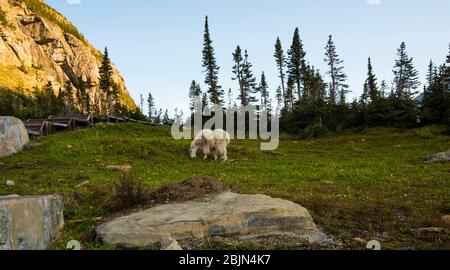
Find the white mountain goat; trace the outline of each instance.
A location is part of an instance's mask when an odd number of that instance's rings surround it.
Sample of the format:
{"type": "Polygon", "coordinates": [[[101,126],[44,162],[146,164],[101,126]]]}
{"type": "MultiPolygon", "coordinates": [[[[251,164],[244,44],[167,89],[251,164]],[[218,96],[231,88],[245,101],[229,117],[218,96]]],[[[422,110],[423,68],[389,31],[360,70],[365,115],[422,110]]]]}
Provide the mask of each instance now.
{"type": "Polygon", "coordinates": [[[206,129],[200,132],[195,138],[191,144],[190,150],[190,154],[191,158],[195,158],[198,150],[202,149],[204,156],[205,161],[211,153],[216,161],[219,159],[224,161],[228,160],[227,151],[227,146],[230,144],[231,140],[230,134],[221,129],[214,130],[214,131],[206,129]]]}

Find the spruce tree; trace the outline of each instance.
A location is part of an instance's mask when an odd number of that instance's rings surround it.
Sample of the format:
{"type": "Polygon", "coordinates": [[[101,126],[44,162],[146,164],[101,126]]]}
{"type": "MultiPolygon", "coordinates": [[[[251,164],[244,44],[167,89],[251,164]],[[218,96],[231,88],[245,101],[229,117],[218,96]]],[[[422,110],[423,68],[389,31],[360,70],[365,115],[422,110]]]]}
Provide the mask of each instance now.
{"type": "Polygon", "coordinates": [[[269,111],[271,111],[271,103],[269,91],[269,87],[267,83],[265,73],[263,72],[262,71],[260,83],[258,87],[259,91],[261,95],[261,104],[263,108],[265,108],[269,111]]]}
{"type": "Polygon", "coordinates": [[[281,79],[281,83],[282,95],[283,97],[285,94],[285,80],[286,76],[285,73],[286,59],[285,57],[283,48],[279,36],[276,41],[275,47],[275,51],[274,55],[279,73],[279,78],[281,79]]]}
{"type": "Polygon", "coordinates": [[[204,109],[209,106],[209,103],[207,93],[203,93],[202,100],[202,108],[204,109]]]}
{"type": "Polygon", "coordinates": [[[112,108],[112,89],[113,85],[112,72],[112,68],[107,47],[105,47],[104,53],[101,65],[99,69],[100,78],[99,81],[99,87],[101,91],[100,95],[101,111],[103,115],[109,114],[108,110],[112,108]]]}
{"type": "Polygon", "coordinates": [[[325,48],[326,52],[325,54],[326,58],[324,59],[329,67],[328,75],[329,74],[331,78],[329,93],[330,102],[333,104],[337,104],[338,97],[340,104],[345,104],[346,100],[345,98],[348,91],[348,85],[344,82],[346,82],[347,76],[343,71],[344,67],[342,66],[343,60],[340,59],[338,54],[337,54],[335,45],[332,39],[332,35],[330,35],[327,44],[325,48]]]}
{"type": "Polygon", "coordinates": [[[246,106],[248,101],[248,93],[245,92],[245,86],[243,70],[244,68],[244,64],[243,62],[244,60],[242,56],[242,51],[239,45],[235,48],[235,52],[231,55],[233,55],[234,67],[233,65],[232,71],[234,75],[234,77],[232,77],[232,80],[237,80],[239,85],[239,93],[240,93],[239,97],[242,105],[246,106]]]}
{"type": "Polygon", "coordinates": [[[411,99],[416,92],[412,92],[419,87],[420,83],[418,77],[418,73],[413,64],[413,58],[409,57],[406,50],[406,46],[405,42],[402,42],[399,49],[397,50],[397,54],[398,58],[395,62],[394,69],[393,68],[394,77],[395,93],[397,97],[402,100],[411,99]]]}
{"type": "Polygon", "coordinates": [[[189,94],[190,106],[191,113],[194,113],[196,103],[196,99],[198,98],[202,98],[202,93],[200,85],[194,80],[191,83],[189,90],[189,94]]]}
{"type": "Polygon", "coordinates": [[[140,94],[140,108],[139,108],[142,113],[144,109],[144,99],[143,94],[140,94]]]}
{"type": "Polygon", "coordinates": [[[380,94],[384,99],[387,95],[387,92],[388,88],[387,84],[385,80],[382,80],[380,88],[380,94]]]}
{"type": "Polygon", "coordinates": [[[449,46],[449,53],[447,57],[446,63],[449,64],[450,64],[450,43],[449,46]]]}
{"type": "Polygon", "coordinates": [[[66,109],[65,111],[66,115],[70,115],[72,114],[75,103],[73,98],[74,92],[73,86],[69,80],[67,80],[64,85],[65,92],[66,96],[65,95],[66,105],[66,109]]]}
{"type": "Polygon", "coordinates": [[[44,96],[46,100],[45,104],[43,104],[43,115],[44,117],[48,117],[49,115],[53,115],[58,114],[59,110],[57,104],[58,104],[56,95],[55,94],[52,83],[49,81],[45,86],[43,92],[44,96]]]}
{"type": "Polygon", "coordinates": [[[161,115],[162,117],[162,109],[160,108],[156,115],[154,122],[156,124],[161,124],[162,122],[161,115]]]}
{"type": "Polygon", "coordinates": [[[204,38],[203,59],[203,67],[205,68],[204,73],[206,74],[205,78],[205,82],[209,87],[208,92],[210,96],[210,101],[214,104],[223,105],[223,97],[224,93],[221,87],[218,83],[218,75],[220,67],[217,65],[215,55],[214,49],[212,45],[212,41],[209,30],[208,17],[206,15],[205,24],[204,38]]]}
{"type": "Polygon", "coordinates": [[[450,93],[442,82],[447,76],[447,68],[444,64],[439,67],[435,66],[431,61],[428,67],[427,79],[428,83],[424,90],[424,94],[421,109],[421,120],[422,124],[444,124],[449,121],[450,111],[449,107],[450,97],[450,93]]]}
{"type": "Polygon", "coordinates": [[[253,74],[252,68],[253,66],[249,60],[248,50],[245,50],[244,58],[242,66],[242,77],[244,88],[244,95],[245,96],[241,97],[241,100],[245,101],[241,104],[245,106],[248,105],[248,104],[258,102],[258,98],[256,96],[257,92],[258,92],[256,80],[255,76],[253,74]]]}
{"type": "MultiPolygon", "coordinates": [[[[450,43],[449,46],[449,53],[446,60],[447,67],[446,70],[446,76],[449,77],[450,77],[450,43]]],[[[449,120],[450,122],[450,119],[449,120]]]]}
{"type": "Polygon", "coordinates": [[[296,89],[295,82],[292,78],[289,77],[287,83],[286,94],[284,98],[287,105],[286,110],[290,110],[293,108],[294,102],[295,101],[294,94],[296,89]]]}
{"type": "Polygon", "coordinates": [[[304,93],[306,94],[304,99],[307,100],[316,101],[325,99],[326,91],[326,85],[319,70],[317,70],[312,66],[307,65],[304,76],[304,93]]]}
{"type": "Polygon", "coordinates": [[[166,110],[162,120],[162,123],[165,125],[170,125],[171,123],[171,121],[169,115],[168,110],[166,110]]]}
{"type": "Polygon", "coordinates": [[[282,88],[283,87],[279,86],[276,91],[277,108],[281,110],[282,106],[285,105],[284,97],[282,88]]]}
{"type": "Polygon", "coordinates": [[[306,66],[305,61],[306,52],[304,50],[302,42],[300,38],[299,32],[299,28],[296,28],[295,30],[291,47],[288,52],[288,60],[287,64],[289,77],[296,83],[299,101],[302,97],[302,87],[303,77],[305,70],[306,66]]]}
{"type": "Polygon", "coordinates": [[[80,78],[78,88],[80,92],[81,98],[81,103],[82,113],[85,114],[90,114],[91,112],[91,103],[90,96],[87,89],[87,82],[80,78]]]}
{"type": "Polygon", "coordinates": [[[379,99],[380,98],[380,94],[378,86],[377,79],[373,71],[373,67],[371,62],[371,58],[369,56],[368,63],[368,69],[367,78],[365,82],[364,96],[363,98],[365,103],[373,102],[379,99]]]}
{"type": "Polygon", "coordinates": [[[151,93],[152,92],[149,92],[147,101],[148,105],[148,114],[149,122],[152,123],[153,121],[155,109],[155,102],[153,97],[151,93]]]}

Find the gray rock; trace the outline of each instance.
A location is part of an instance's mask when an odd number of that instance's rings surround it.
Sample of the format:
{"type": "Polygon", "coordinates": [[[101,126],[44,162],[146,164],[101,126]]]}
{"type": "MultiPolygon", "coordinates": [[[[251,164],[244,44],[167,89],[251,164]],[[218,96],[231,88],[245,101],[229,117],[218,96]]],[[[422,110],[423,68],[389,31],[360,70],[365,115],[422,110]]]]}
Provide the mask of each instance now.
{"type": "Polygon", "coordinates": [[[450,151],[446,151],[448,152],[443,152],[432,155],[426,158],[424,162],[427,163],[445,162],[449,162],[450,160],[450,151]]]}
{"type": "Polygon", "coordinates": [[[181,246],[180,246],[178,242],[170,237],[162,240],[161,241],[161,250],[170,251],[183,250],[181,246]]]}
{"type": "Polygon", "coordinates": [[[96,232],[98,237],[105,244],[128,248],[136,248],[144,246],[151,246],[161,242],[165,238],[171,238],[178,241],[189,239],[201,240],[207,238],[239,238],[250,241],[254,238],[262,236],[274,236],[278,235],[298,237],[307,240],[311,243],[326,244],[330,242],[327,236],[318,230],[311,216],[306,209],[299,205],[289,201],[277,199],[262,195],[244,195],[227,192],[199,201],[191,201],[157,206],[134,214],[114,219],[97,227],[96,232]]]}
{"type": "Polygon", "coordinates": [[[23,149],[25,145],[29,143],[29,138],[28,133],[22,121],[16,118],[12,117],[0,117],[0,157],[4,157],[9,156],[15,154],[19,152],[23,149]]]}
{"type": "Polygon", "coordinates": [[[12,196],[0,197],[0,250],[45,250],[54,241],[55,237],[64,224],[63,215],[63,201],[60,196],[53,195],[49,196],[23,197],[12,196]]]}

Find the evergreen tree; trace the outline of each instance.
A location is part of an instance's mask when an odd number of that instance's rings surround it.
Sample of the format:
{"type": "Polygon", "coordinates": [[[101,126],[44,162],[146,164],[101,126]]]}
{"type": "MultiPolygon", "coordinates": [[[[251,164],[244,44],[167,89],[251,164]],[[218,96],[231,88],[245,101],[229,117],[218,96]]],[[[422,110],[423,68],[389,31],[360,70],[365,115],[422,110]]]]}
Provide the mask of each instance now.
{"type": "Polygon", "coordinates": [[[276,41],[275,47],[275,51],[274,55],[279,73],[279,78],[281,79],[281,83],[282,95],[283,97],[285,94],[285,77],[286,77],[285,73],[286,59],[285,57],[283,48],[279,36],[276,41]]]}
{"type": "Polygon", "coordinates": [[[243,62],[244,60],[242,56],[242,51],[239,45],[235,48],[235,52],[231,55],[233,55],[234,67],[233,65],[232,71],[234,75],[234,77],[232,77],[232,80],[237,80],[239,85],[239,97],[241,101],[241,104],[245,106],[248,102],[248,93],[245,92],[245,86],[243,70],[244,68],[244,64],[243,62]]]}
{"type": "Polygon", "coordinates": [[[283,105],[285,105],[284,97],[283,93],[282,88],[283,87],[279,86],[276,91],[277,108],[280,109],[281,109],[283,105]]]}
{"type": "Polygon", "coordinates": [[[218,79],[219,67],[216,62],[215,54],[209,30],[208,18],[206,15],[205,24],[204,40],[203,57],[203,66],[205,69],[206,76],[205,77],[205,82],[209,87],[208,92],[210,96],[210,101],[215,104],[223,105],[223,97],[224,93],[221,87],[218,83],[218,79]]]}
{"type": "Polygon", "coordinates": [[[319,70],[317,70],[312,66],[307,65],[304,75],[304,86],[305,100],[317,101],[318,100],[324,100],[326,95],[326,85],[319,70]]]}
{"type": "Polygon", "coordinates": [[[66,108],[65,111],[66,115],[71,115],[75,104],[73,96],[74,96],[74,89],[71,82],[68,80],[67,80],[64,85],[65,93],[66,108]]]}
{"type": "Polygon", "coordinates": [[[380,94],[384,99],[387,95],[387,92],[388,88],[387,84],[385,80],[382,80],[380,88],[380,94]]]}
{"type": "Polygon", "coordinates": [[[82,114],[87,114],[91,113],[91,103],[89,94],[87,91],[87,82],[80,78],[79,80],[78,89],[79,93],[79,97],[78,99],[80,103],[80,106],[82,114]]]}
{"type": "Polygon", "coordinates": [[[339,55],[337,54],[335,45],[332,39],[332,35],[330,35],[327,44],[325,48],[326,52],[325,55],[326,56],[325,61],[329,67],[328,73],[331,77],[331,81],[329,87],[329,96],[331,104],[337,104],[338,96],[340,104],[345,104],[345,97],[348,92],[348,85],[344,82],[346,82],[347,76],[343,71],[343,65],[342,67],[343,60],[339,59],[339,55]]]}
{"type": "Polygon", "coordinates": [[[99,69],[100,78],[99,81],[99,87],[101,91],[100,96],[101,110],[100,110],[103,115],[109,114],[108,110],[112,108],[112,89],[113,85],[112,72],[112,68],[107,47],[105,49],[101,65],[99,69]]]}
{"type": "Polygon", "coordinates": [[[204,93],[202,99],[202,108],[204,109],[209,106],[208,98],[207,93],[204,93]]]}
{"type": "Polygon", "coordinates": [[[228,95],[228,107],[230,108],[232,105],[232,90],[233,89],[229,88],[228,95]]]}
{"type": "Polygon", "coordinates": [[[420,83],[418,79],[418,73],[413,64],[413,58],[409,58],[406,50],[406,46],[405,42],[402,42],[397,52],[398,59],[395,62],[393,71],[394,75],[394,85],[395,93],[398,98],[402,100],[406,99],[410,99],[417,92],[412,92],[419,87],[420,83]]]}
{"type": "Polygon", "coordinates": [[[162,119],[161,118],[162,114],[162,110],[161,107],[158,111],[154,120],[154,123],[159,125],[160,124],[162,123],[162,119]]]}
{"type": "Polygon", "coordinates": [[[140,94],[140,104],[139,108],[142,113],[144,109],[144,99],[143,94],[140,94]]]}
{"type": "Polygon", "coordinates": [[[290,110],[293,108],[295,99],[294,96],[296,86],[295,85],[295,81],[291,78],[289,76],[287,83],[286,94],[284,98],[287,105],[288,106],[284,109],[286,110],[290,110]]]}
{"type": "Polygon", "coordinates": [[[371,57],[368,60],[368,69],[367,78],[364,85],[364,91],[363,98],[362,98],[364,103],[374,102],[380,98],[380,92],[378,88],[378,85],[376,76],[374,75],[373,68],[371,61],[371,57]]]}
{"type": "Polygon", "coordinates": [[[259,91],[261,95],[261,105],[269,111],[271,111],[271,103],[269,91],[268,89],[269,87],[267,83],[265,73],[263,72],[262,71],[260,83],[258,87],[259,91]]]}
{"type": "Polygon", "coordinates": [[[306,66],[305,61],[306,52],[304,51],[302,42],[300,38],[299,32],[299,28],[296,28],[294,33],[293,40],[291,47],[288,52],[288,60],[287,64],[289,77],[296,83],[299,101],[302,97],[302,87],[303,77],[305,70],[306,66]]]}
{"type": "Polygon", "coordinates": [[[196,102],[196,98],[201,98],[202,94],[201,88],[199,84],[194,80],[191,83],[189,91],[190,109],[192,114],[193,113],[194,113],[196,102]]]}
{"type": "Polygon", "coordinates": [[[162,123],[165,125],[170,125],[172,124],[169,116],[168,110],[166,110],[162,120],[162,123]]]}
{"type": "Polygon", "coordinates": [[[57,96],[56,97],[56,108],[57,106],[56,112],[57,110],[59,115],[60,114],[65,113],[66,109],[66,96],[67,96],[65,92],[62,88],[60,88],[57,96]]]}
{"type": "Polygon", "coordinates": [[[243,77],[242,77],[244,88],[244,96],[239,98],[243,101],[242,105],[246,106],[247,104],[258,102],[258,100],[256,96],[257,90],[258,92],[256,80],[252,70],[253,65],[250,63],[248,53],[246,49],[242,66],[242,71],[243,77]]]}
{"type": "Polygon", "coordinates": [[[421,116],[421,120],[422,124],[442,124],[449,123],[450,109],[450,93],[447,89],[445,85],[442,84],[443,80],[447,77],[447,68],[444,64],[439,67],[435,66],[431,61],[428,67],[427,81],[427,85],[424,90],[422,105],[420,109],[421,116]]]}
{"type": "Polygon", "coordinates": [[[153,121],[155,109],[155,102],[153,97],[151,93],[152,92],[149,92],[147,101],[148,105],[148,114],[149,122],[152,123],[153,121]]]}
{"type": "MultiPolygon", "coordinates": [[[[52,83],[49,81],[44,88],[43,93],[44,97],[46,100],[45,104],[43,104],[43,115],[41,116],[47,117],[50,115],[54,115],[58,114],[57,98],[54,91],[52,83]]],[[[39,107],[39,102],[38,105],[39,107]]]]}
{"type": "Polygon", "coordinates": [[[450,64],[450,43],[449,46],[449,53],[447,57],[446,63],[449,64],[450,64]]]}

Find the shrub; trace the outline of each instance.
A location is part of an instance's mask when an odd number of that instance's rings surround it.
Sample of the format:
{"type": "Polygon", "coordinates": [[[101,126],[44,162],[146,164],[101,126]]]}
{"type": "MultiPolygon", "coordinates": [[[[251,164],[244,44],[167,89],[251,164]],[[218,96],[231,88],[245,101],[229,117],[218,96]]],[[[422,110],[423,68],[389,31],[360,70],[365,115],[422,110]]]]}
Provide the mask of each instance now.
{"type": "Polygon", "coordinates": [[[147,198],[145,189],[143,184],[141,180],[134,179],[130,173],[124,173],[121,178],[119,182],[115,185],[114,190],[114,194],[113,196],[115,207],[118,210],[128,209],[145,203],[147,202],[147,198]]]}

